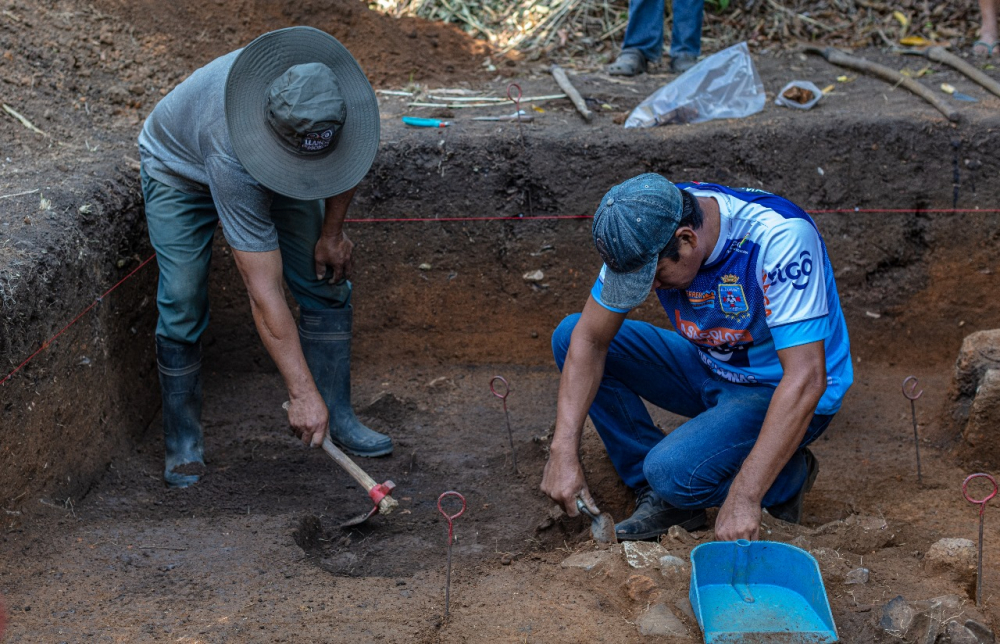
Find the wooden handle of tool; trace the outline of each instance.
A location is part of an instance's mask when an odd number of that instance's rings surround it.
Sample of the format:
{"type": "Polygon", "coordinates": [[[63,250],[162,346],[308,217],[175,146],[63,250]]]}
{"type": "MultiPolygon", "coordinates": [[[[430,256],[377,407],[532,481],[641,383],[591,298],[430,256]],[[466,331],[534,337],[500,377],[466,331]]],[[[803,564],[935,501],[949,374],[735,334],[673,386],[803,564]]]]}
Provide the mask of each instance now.
{"type": "Polygon", "coordinates": [[[896,85],[902,86],[911,92],[921,97],[937,109],[951,121],[956,122],[960,120],[959,112],[942,100],[934,93],[918,82],[889,67],[847,54],[833,47],[820,48],[816,47],[805,47],[806,52],[820,55],[833,64],[873,75],[896,85]]]}
{"type": "MultiPolygon", "coordinates": [[[[327,435],[322,444],[323,450],[357,482],[364,487],[366,493],[370,493],[372,489],[378,485],[374,480],[342,451],[334,445],[327,435]]],[[[399,503],[388,494],[378,503],[380,514],[390,514],[399,503]]],[[[282,404],[282,408],[287,412],[291,403],[287,401],[282,404]]]]}
{"type": "MultiPolygon", "coordinates": [[[[325,452],[368,492],[378,485],[370,476],[355,463],[342,451],[333,444],[329,437],[324,439],[322,446],[325,452]]],[[[394,508],[398,507],[398,502],[387,494],[378,504],[380,513],[385,514],[390,514],[394,508]]]]}
{"type": "Polygon", "coordinates": [[[1000,97],[1000,84],[983,72],[968,63],[962,59],[939,46],[933,46],[928,49],[926,53],[927,57],[932,61],[944,63],[954,68],[994,94],[1000,97]]]}
{"type": "Polygon", "coordinates": [[[559,66],[554,64],[550,69],[551,73],[559,86],[570,99],[583,118],[588,122],[592,120],[593,114],[587,107],[586,103],[580,94],[572,84],[564,70],[559,66]]]}

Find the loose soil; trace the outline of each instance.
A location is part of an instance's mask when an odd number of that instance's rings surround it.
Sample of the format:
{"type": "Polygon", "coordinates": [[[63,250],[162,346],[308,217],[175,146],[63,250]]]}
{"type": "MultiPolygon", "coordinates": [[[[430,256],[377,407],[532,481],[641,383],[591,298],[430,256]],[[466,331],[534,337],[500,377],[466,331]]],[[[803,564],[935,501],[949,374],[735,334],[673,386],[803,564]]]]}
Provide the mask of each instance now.
{"type": "MultiPolygon", "coordinates": [[[[0,588],[10,615],[5,642],[542,641],[639,641],[634,621],[647,605],[628,596],[623,561],[589,573],[558,566],[570,553],[595,547],[582,520],[551,516],[550,504],[538,490],[559,379],[547,348],[551,330],[564,315],[580,309],[600,262],[589,243],[589,221],[535,220],[538,215],[586,215],[609,185],[639,171],[771,189],[811,208],[900,207],[909,213],[817,213],[834,264],[852,339],[857,382],[816,450],[822,468],[801,529],[769,522],[770,536],[816,549],[843,642],[878,641],[879,607],[898,594],[914,600],[950,593],[971,598],[968,576],[925,572],[922,555],[939,537],[976,537],[976,511],[960,495],[960,482],[977,465],[956,459],[946,397],[955,353],[964,334],[996,325],[1000,303],[993,295],[1000,225],[997,214],[917,214],[912,208],[998,208],[997,101],[943,68],[933,76],[981,99],[956,129],[913,97],[872,79],[851,77],[813,111],[800,113],[773,107],[748,120],[625,133],[613,123],[671,75],[655,73],[626,82],[581,69],[573,79],[600,115],[589,130],[563,102],[547,102],[531,127],[470,123],[460,109],[436,114],[460,122],[446,131],[406,130],[397,121],[409,109],[406,98],[382,97],[384,148],[350,215],[376,222],[351,225],[357,253],[354,400],[363,420],[397,439],[392,457],[358,461],[375,479],[395,481],[399,510],[347,531],[337,524],[367,509],[367,496],[321,452],[305,450],[286,432],[283,385],[256,337],[242,287],[220,235],[212,284],[213,322],[206,336],[206,476],[195,489],[166,490],[161,483],[162,450],[153,346],[155,264],[141,270],[0,390],[0,478],[3,502],[0,588]],[[451,619],[442,621],[447,525],[436,509],[437,496],[450,488],[465,494],[469,509],[456,521],[451,619]],[[885,517],[890,535],[876,546],[812,532],[820,525],[857,515],[885,517]],[[898,384],[915,372],[926,392],[919,405],[925,484],[916,484],[909,411],[898,384]],[[513,473],[502,409],[487,387],[495,373],[512,381],[509,406],[521,474],[513,473]],[[385,218],[520,215],[527,221],[397,223],[385,218]],[[845,571],[862,565],[872,571],[866,585],[844,585],[845,571]],[[527,284],[520,275],[542,269],[542,283],[527,284]]],[[[300,3],[59,1],[6,3],[0,22],[0,97],[47,134],[39,135],[0,113],[0,356],[10,369],[149,255],[135,175],[137,127],[159,97],[198,66],[267,30],[303,22],[327,29],[349,46],[379,88],[415,83],[482,88],[501,96],[512,74],[529,95],[555,92],[542,66],[496,61],[499,71],[482,66],[488,50],[450,26],[384,17],[346,0],[300,3]]],[[[596,434],[588,427],[582,451],[588,481],[603,509],[624,518],[633,501],[610,467],[596,434]]],[[[820,60],[789,54],[757,60],[770,97],[791,78],[808,78],[823,88],[843,72],[820,60]]],[[[988,513],[983,612],[967,603],[964,614],[995,625],[1000,581],[990,574],[1000,548],[988,513]]],[[[663,596],[681,616],[688,585],[653,574],[663,596]]],[[[681,558],[712,532],[664,545],[681,558]]],[[[636,316],[665,324],[664,315],[648,302],[636,316]]],[[[655,412],[665,432],[682,419],[655,412]]],[[[864,55],[899,66],[898,59],[873,50],[864,55]]],[[[682,616],[693,640],[698,626],[682,616]]]]}

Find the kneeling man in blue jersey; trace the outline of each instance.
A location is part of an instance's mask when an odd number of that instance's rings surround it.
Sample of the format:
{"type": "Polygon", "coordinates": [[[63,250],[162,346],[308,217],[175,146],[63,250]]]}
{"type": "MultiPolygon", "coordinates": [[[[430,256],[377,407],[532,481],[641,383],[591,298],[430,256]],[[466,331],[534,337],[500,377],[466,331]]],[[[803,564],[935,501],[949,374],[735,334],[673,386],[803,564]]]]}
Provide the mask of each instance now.
{"type": "Polygon", "coordinates": [[[551,342],[561,374],[556,427],[541,489],[575,517],[577,497],[596,512],[577,452],[588,412],[620,477],[638,496],[634,514],[615,526],[619,540],[653,539],[675,524],[691,530],[706,523],[706,508],[720,507],[714,529],[719,540],[757,539],[763,506],[777,519],[800,522],[803,498],[819,472],[816,460],[807,446],[827,428],[853,378],[848,336],[826,247],[812,219],[795,204],[766,192],[704,184],[673,184],[657,174],[642,174],[610,189],[597,209],[593,223],[593,240],[605,264],[581,313],[569,316],[557,327],[551,342]],[[627,318],[629,311],[642,303],[654,290],[676,331],[627,318]],[[643,401],[691,419],[665,436],[652,421],[643,401]]]}

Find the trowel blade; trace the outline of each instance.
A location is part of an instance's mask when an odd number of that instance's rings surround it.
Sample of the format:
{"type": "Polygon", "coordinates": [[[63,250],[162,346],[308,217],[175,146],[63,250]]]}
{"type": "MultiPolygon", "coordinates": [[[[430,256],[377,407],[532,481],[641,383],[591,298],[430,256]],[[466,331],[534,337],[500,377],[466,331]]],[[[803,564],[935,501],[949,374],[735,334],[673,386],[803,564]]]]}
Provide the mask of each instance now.
{"type": "Polygon", "coordinates": [[[591,532],[593,539],[598,542],[614,544],[618,543],[616,534],[614,521],[610,515],[606,513],[602,513],[592,519],[591,532]]]}
{"type": "Polygon", "coordinates": [[[583,514],[591,519],[591,533],[594,540],[601,543],[609,543],[614,544],[618,543],[616,534],[614,521],[608,513],[602,513],[595,515],[589,510],[584,502],[580,498],[576,498],[576,503],[578,510],[583,514]]]}

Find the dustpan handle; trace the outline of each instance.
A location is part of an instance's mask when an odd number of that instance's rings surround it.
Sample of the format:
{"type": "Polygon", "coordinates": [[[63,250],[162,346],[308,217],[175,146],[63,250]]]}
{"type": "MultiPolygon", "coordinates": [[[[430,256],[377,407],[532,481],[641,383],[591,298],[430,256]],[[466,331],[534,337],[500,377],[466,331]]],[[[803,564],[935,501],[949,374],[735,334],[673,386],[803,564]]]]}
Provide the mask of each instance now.
{"type": "Polygon", "coordinates": [[[738,595],[747,603],[753,603],[754,599],[750,591],[748,582],[749,572],[749,554],[751,542],[745,539],[741,539],[736,541],[734,565],[733,570],[732,586],[738,595]]]}

